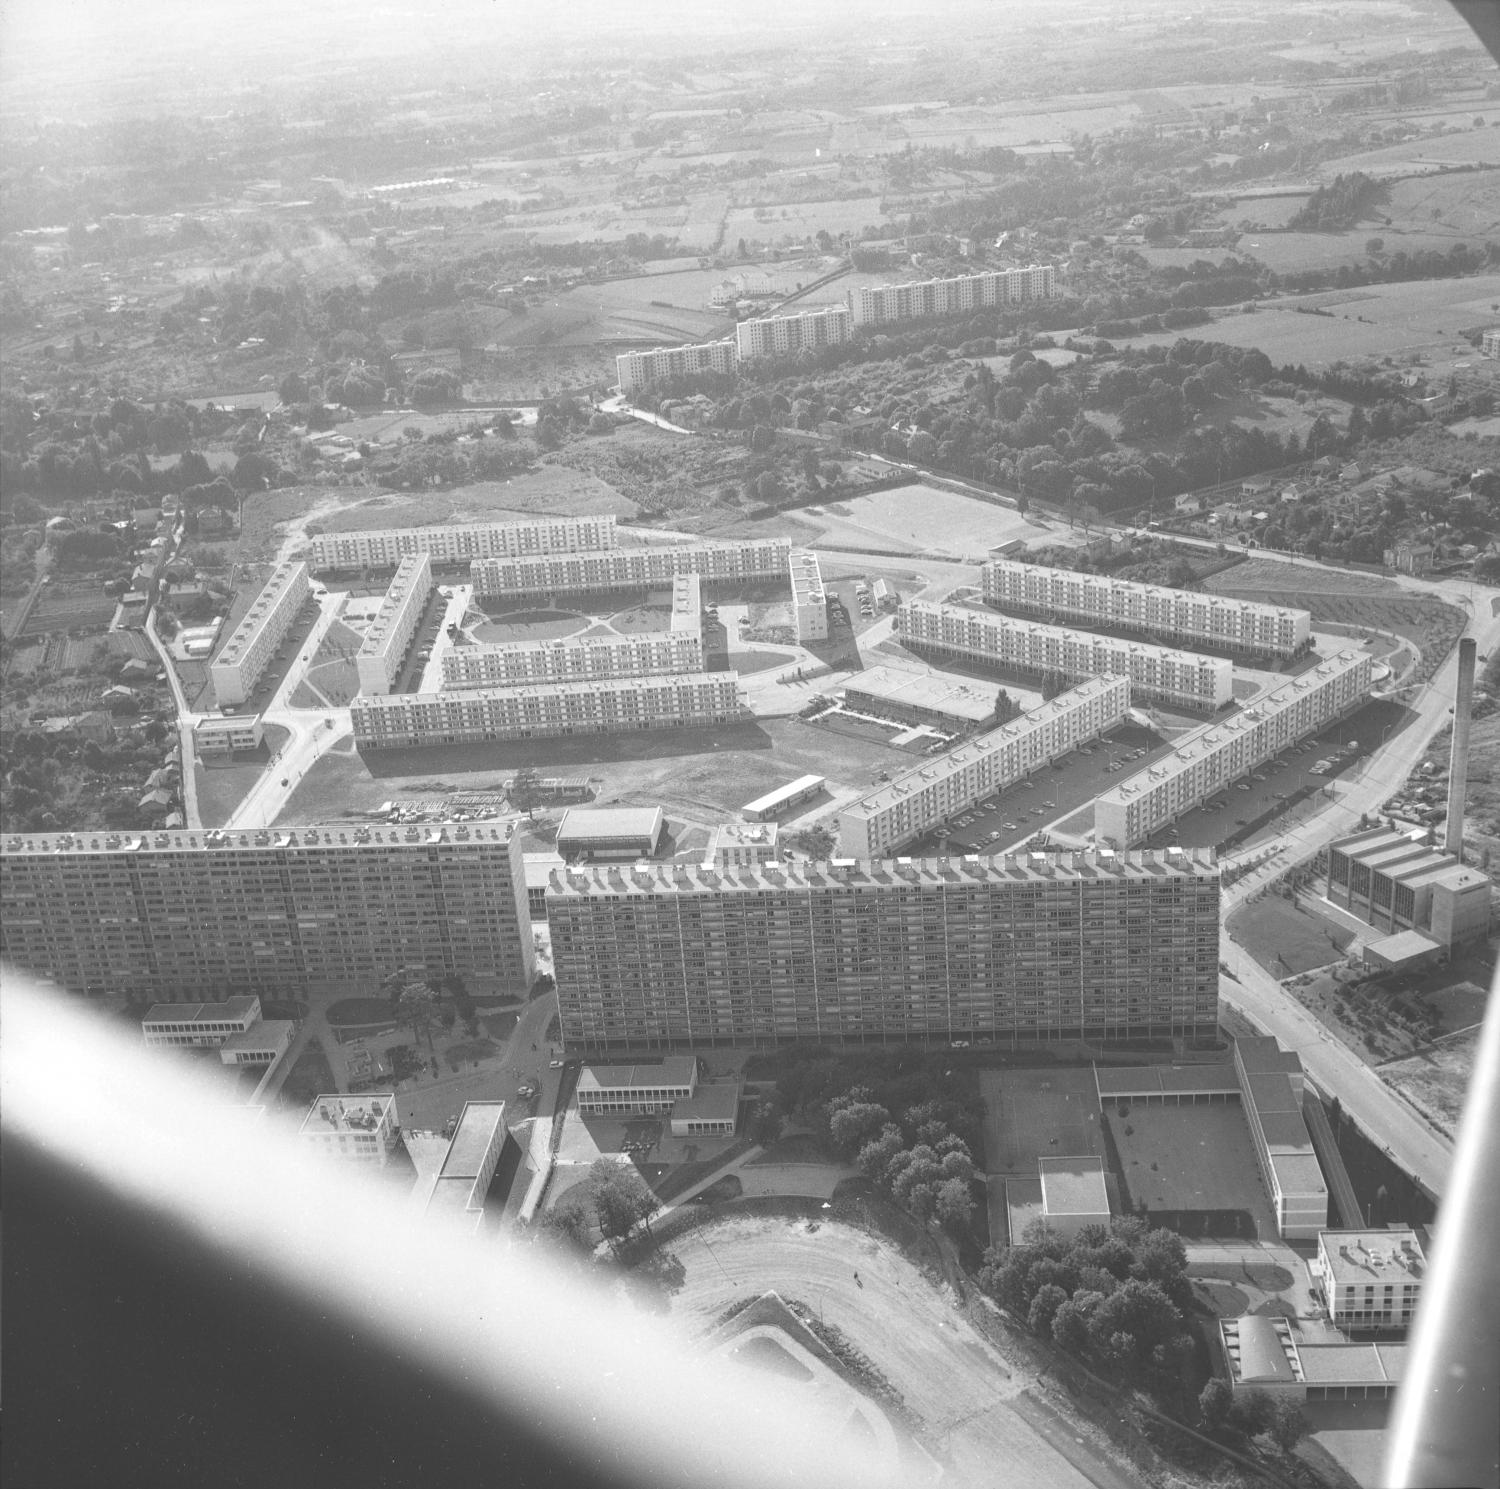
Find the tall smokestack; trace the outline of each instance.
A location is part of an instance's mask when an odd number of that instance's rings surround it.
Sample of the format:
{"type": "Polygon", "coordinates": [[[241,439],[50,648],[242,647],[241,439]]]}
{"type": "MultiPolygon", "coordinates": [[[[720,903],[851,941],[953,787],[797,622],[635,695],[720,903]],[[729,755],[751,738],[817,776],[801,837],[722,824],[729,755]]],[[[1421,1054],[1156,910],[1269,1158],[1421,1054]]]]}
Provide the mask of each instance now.
{"type": "Polygon", "coordinates": [[[1463,825],[1466,802],[1467,771],[1472,705],[1475,683],[1477,641],[1467,637],[1460,640],[1449,777],[1448,812],[1444,848],[1461,862],[1463,851],[1463,825]]]}

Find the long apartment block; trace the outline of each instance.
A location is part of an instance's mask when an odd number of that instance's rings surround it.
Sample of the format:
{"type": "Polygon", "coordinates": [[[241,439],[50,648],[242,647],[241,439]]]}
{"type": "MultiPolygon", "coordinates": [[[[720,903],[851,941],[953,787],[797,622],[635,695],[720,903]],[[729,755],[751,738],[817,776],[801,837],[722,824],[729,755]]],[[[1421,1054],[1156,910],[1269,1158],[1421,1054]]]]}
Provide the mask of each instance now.
{"type": "Polygon", "coordinates": [[[670,584],[678,575],[697,575],[703,583],[785,580],[792,547],[788,539],[763,540],[623,548],[608,551],[521,558],[476,559],[470,568],[476,597],[488,598],[601,593],[670,584]]]}
{"type": "Polygon", "coordinates": [[[1217,1020],[1220,878],[1211,850],[1127,854],[1107,850],[863,863],[850,860],[723,869],[672,864],[555,869],[545,892],[564,1039],[570,1049],[587,1052],[769,1042],[893,1042],[907,1040],[1187,1037],[1213,1034],[1217,1020]]]}
{"type": "Polygon", "coordinates": [[[805,549],[790,553],[788,563],[796,637],[799,642],[827,639],[829,633],[827,599],[817,555],[805,549]]]}
{"type": "Polygon", "coordinates": [[[526,687],[357,697],[350,708],[357,749],[455,744],[498,740],[707,726],[738,721],[743,716],[737,673],[720,672],[567,682],[526,687]]]}
{"type": "Polygon", "coordinates": [[[991,612],[908,599],[897,608],[894,631],[906,645],[924,652],[957,657],[1036,676],[1059,674],[1071,679],[1105,675],[1125,676],[1131,682],[1131,699],[1212,712],[1233,700],[1233,666],[1225,659],[1023,620],[991,612]]]}
{"type": "Polygon", "coordinates": [[[504,688],[568,681],[642,677],[661,674],[700,673],[705,669],[702,635],[672,630],[621,636],[576,637],[453,648],[442,654],[443,689],[504,688]]]}
{"type": "Polygon", "coordinates": [[[815,350],[848,342],[854,333],[851,311],[844,304],[794,313],[743,320],[736,327],[736,345],[738,360],[743,361],[789,356],[803,350],[815,350]]]}
{"type": "Polygon", "coordinates": [[[622,394],[626,394],[677,378],[701,376],[707,374],[733,375],[737,365],[736,342],[730,338],[709,343],[684,345],[647,351],[631,351],[616,356],[617,383],[622,394]]]}
{"type": "Polygon", "coordinates": [[[210,675],[218,707],[235,706],[246,701],[309,597],[311,589],[306,563],[294,562],[279,564],[210,665],[210,675]]]}
{"type": "Polygon", "coordinates": [[[985,564],[981,573],[984,601],[1008,612],[1044,619],[1114,627],[1164,639],[1191,648],[1201,643],[1253,658],[1291,660],[1310,646],[1310,617],[1307,611],[1244,601],[1214,594],[1125,581],[1106,575],[1087,574],[999,558],[985,564]]]}
{"type": "Polygon", "coordinates": [[[1255,699],[1240,712],[1181,737],[1174,752],[1105,792],[1095,802],[1095,840],[1121,848],[1131,847],[1250,773],[1258,766],[1366,702],[1372,679],[1372,658],[1367,652],[1342,651],[1255,699]]]}
{"type": "Polygon", "coordinates": [[[361,693],[389,694],[414,635],[420,625],[432,588],[431,554],[422,551],[403,558],[373,622],[366,633],[355,659],[361,693]]]}
{"type": "Polygon", "coordinates": [[[535,972],[520,838],[510,823],[491,824],[426,824],[405,828],[338,827],[264,831],[176,831],[145,834],[8,834],[0,839],[0,957],[80,993],[127,992],[180,1001],[327,984],[372,986],[401,966],[495,980],[512,990],[529,987],[535,972]]]}
{"type": "Polygon", "coordinates": [[[1007,723],[908,770],[838,813],[839,854],[860,860],[888,856],[929,833],[993,793],[1011,785],[1125,721],[1130,705],[1129,681],[1121,677],[1093,678],[1007,723]]]}
{"type": "Polygon", "coordinates": [[[930,280],[848,290],[847,300],[854,327],[872,326],[907,320],[957,315],[988,308],[1005,308],[1053,298],[1058,292],[1055,267],[1048,265],[1037,265],[930,280]]]}
{"type": "Polygon", "coordinates": [[[387,530],[322,533],[312,538],[310,564],[316,572],[395,568],[407,556],[426,552],[435,563],[461,562],[477,558],[522,556],[612,548],[616,545],[616,519],[613,514],[569,517],[563,516],[516,522],[448,525],[387,530]]]}

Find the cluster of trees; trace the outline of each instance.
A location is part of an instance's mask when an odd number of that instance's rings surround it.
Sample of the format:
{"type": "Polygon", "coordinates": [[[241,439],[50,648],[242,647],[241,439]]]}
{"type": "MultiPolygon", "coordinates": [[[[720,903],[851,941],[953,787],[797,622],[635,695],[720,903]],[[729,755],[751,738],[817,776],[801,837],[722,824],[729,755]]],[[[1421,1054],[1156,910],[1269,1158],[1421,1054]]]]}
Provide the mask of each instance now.
{"type": "Polygon", "coordinates": [[[1248,1391],[1236,1396],[1226,1381],[1215,1376],[1207,1382],[1198,1398],[1200,1423],[1204,1431],[1218,1438],[1245,1439],[1264,1434],[1268,1435],[1281,1451],[1289,1454],[1308,1432],[1308,1422],[1300,1406],[1293,1400],[1284,1397],[1273,1398],[1263,1391],[1248,1391]]]}
{"type": "Polygon", "coordinates": [[[1282,273],[1271,278],[1276,288],[1289,293],[1302,293],[1331,288],[1348,288],[1381,283],[1399,283],[1422,279],[1461,277],[1490,269],[1500,260],[1500,244],[1490,239],[1480,248],[1458,243],[1447,249],[1435,248],[1400,249],[1387,254],[1383,238],[1369,239],[1366,245],[1367,258],[1362,262],[1348,262],[1325,268],[1282,273]]]}
{"type": "Polygon", "coordinates": [[[1354,226],[1389,198],[1389,186],[1357,170],[1347,175],[1337,174],[1333,181],[1314,190],[1303,207],[1288,220],[1288,228],[1299,231],[1341,231],[1354,226]]]}
{"type": "Polygon", "coordinates": [[[597,1239],[607,1240],[615,1252],[639,1223],[650,1233],[649,1217],[660,1207],[656,1196],[634,1166],[600,1157],[592,1166],[584,1183],[568,1191],[561,1201],[543,1213],[538,1224],[538,1239],[582,1261],[592,1256],[597,1239]]]}
{"type": "Polygon", "coordinates": [[[1138,1217],[1118,1217],[1108,1226],[1087,1226],[1071,1241],[1034,1222],[1019,1245],[989,1248],[978,1278],[981,1289],[1036,1333],[1051,1337],[1059,1346],[1110,1376],[1147,1382],[1164,1395],[1172,1394],[1194,1347],[1184,1317],[1192,1302],[1184,1245],[1175,1233],[1150,1227],[1138,1217]]]}
{"type": "Polygon", "coordinates": [[[869,1088],[858,1087],[831,1098],[825,1105],[829,1132],[832,1142],[870,1178],[923,1225],[934,1218],[955,1231],[967,1226],[973,1209],[972,1186],[976,1171],[968,1144],[951,1129],[955,1114],[948,1102],[934,1097],[908,1107],[894,1121],[888,1108],[872,1099],[869,1088]]]}

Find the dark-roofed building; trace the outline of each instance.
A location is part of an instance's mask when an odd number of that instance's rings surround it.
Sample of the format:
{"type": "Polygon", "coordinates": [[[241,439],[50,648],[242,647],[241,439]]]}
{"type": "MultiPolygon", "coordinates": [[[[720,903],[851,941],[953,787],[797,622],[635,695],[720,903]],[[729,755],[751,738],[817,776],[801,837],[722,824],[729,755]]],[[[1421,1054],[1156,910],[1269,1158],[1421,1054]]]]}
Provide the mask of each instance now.
{"type": "Polygon", "coordinates": [[[570,808],[564,814],[556,836],[557,852],[566,858],[631,860],[652,857],[657,851],[665,832],[665,820],[661,808],[570,808]]]}
{"type": "Polygon", "coordinates": [[[505,1123],[504,1101],[466,1101],[426,1202],[424,1213],[458,1223],[465,1228],[477,1229],[482,1222],[486,1199],[507,1148],[514,1149],[511,1171],[519,1164],[520,1152],[505,1123]]]}
{"type": "Polygon", "coordinates": [[[721,1082],[698,1086],[692,1096],[673,1103],[670,1126],[673,1137],[733,1136],[736,1129],[741,1092],[740,1082],[721,1082]]]}
{"type": "Polygon", "coordinates": [[[697,1061],[693,1056],[667,1056],[656,1064],[584,1065],[578,1081],[577,1098],[580,1113],[584,1115],[663,1115],[672,1110],[676,1102],[691,1099],[697,1087],[697,1061]]]}

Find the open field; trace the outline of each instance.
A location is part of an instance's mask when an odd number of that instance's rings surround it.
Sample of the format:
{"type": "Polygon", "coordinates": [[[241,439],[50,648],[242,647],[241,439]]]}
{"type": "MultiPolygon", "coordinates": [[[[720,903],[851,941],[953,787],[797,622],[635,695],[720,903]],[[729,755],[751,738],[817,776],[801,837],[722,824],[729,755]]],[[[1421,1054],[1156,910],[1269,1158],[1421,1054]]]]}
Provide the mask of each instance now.
{"type": "Polygon", "coordinates": [[[851,547],[867,547],[914,553],[927,552],[980,562],[987,556],[986,549],[1017,537],[1034,542],[1051,535],[1044,524],[1010,509],[985,503],[961,494],[918,482],[849,499],[801,509],[802,518],[821,524],[825,541],[851,547]]]}
{"type": "Polygon", "coordinates": [[[1329,181],[1336,175],[1359,171],[1377,177],[1410,172],[1431,171],[1447,165],[1500,164],[1500,123],[1491,107],[1481,107],[1479,112],[1492,121],[1486,127],[1437,136],[1429,136],[1324,161],[1319,168],[1320,174],[1329,181]]]}
{"type": "Polygon", "coordinates": [[[1185,1227],[1201,1234],[1243,1234],[1240,1214],[1253,1218],[1255,1236],[1275,1238],[1275,1218],[1266,1199],[1254,1157],[1253,1140],[1242,1108],[1237,1104],[1172,1106],[1112,1102],[1103,1115],[1120,1160],[1125,1190],[1121,1202],[1129,1212],[1143,1206],[1154,1215],[1188,1212],[1216,1212],[1224,1218],[1202,1230],[1198,1224],[1185,1227]],[[1127,1115],[1118,1115],[1123,1103],[1127,1115]]]}
{"type": "Polygon", "coordinates": [[[1270,558],[1253,556],[1204,580],[1205,587],[1226,593],[1230,586],[1289,593],[1305,591],[1331,595],[1342,594],[1396,593],[1401,588],[1394,580],[1378,575],[1352,571],[1329,569],[1312,570],[1307,567],[1270,558]]]}
{"type": "Polygon", "coordinates": [[[290,732],[280,725],[265,726],[263,746],[255,751],[238,753],[229,760],[205,762],[201,757],[195,759],[198,804],[202,827],[207,828],[222,826],[268,767],[270,760],[287,740],[290,732]]]}
{"type": "Polygon", "coordinates": [[[1105,1150],[1095,1081],[1091,1068],[1023,1069],[979,1072],[980,1095],[984,1103],[984,1170],[991,1175],[1036,1175],[1039,1157],[1104,1156],[1105,1150]]]}
{"type": "MultiPolygon", "coordinates": [[[[889,218],[878,195],[810,202],[790,202],[763,206],[732,208],[727,213],[724,226],[724,242],[732,247],[739,239],[775,242],[788,237],[802,243],[822,229],[836,236],[847,231],[857,235],[866,227],[880,225],[889,218]]],[[[804,282],[819,276],[811,273],[804,282]]]]}
{"type": "Polygon", "coordinates": [[[1467,1032],[1450,1037],[1414,1056],[1381,1066],[1379,1072],[1382,1079],[1405,1097],[1437,1127],[1450,1136],[1454,1135],[1472,1079],[1479,1032],[1477,1026],[1467,1032]]]}
{"type": "Polygon", "coordinates": [[[1279,979],[1342,960],[1344,950],[1355,937],[1352,931],[1319,917],[1297,902],[1269,894],[1234,910],[1225,929],[1264,967],[1279,979]]]}

